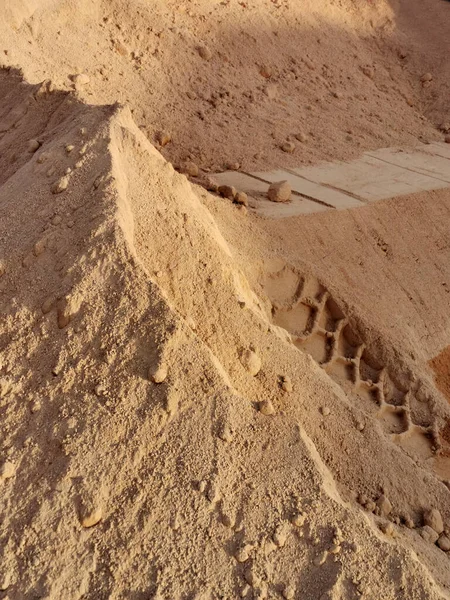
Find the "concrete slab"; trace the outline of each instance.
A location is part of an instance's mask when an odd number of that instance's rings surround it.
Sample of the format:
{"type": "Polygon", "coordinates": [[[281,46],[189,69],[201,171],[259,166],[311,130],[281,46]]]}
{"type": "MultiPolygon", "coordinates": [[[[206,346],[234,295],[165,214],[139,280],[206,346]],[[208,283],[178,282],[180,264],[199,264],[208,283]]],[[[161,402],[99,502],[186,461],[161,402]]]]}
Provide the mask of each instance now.
{"type": "Polygon", "coordinates": [[[278,203],[272,202],[266,199],[262,199],[258,200],[258,204],[256,210],[258,214],[270,218],[276,218],[278,219],[310,214],[332,210],[328,207],[308,199],[301,198],[297,196],[293,196],[291,201],[287,203],[278,203]]]}
{"type": "Polygon", "coordinates": [[[265,197],[269,186],[269,184],[254,178],[244,173],[235,171],[228,171],[216,174],[212,177],[221,185],[230,185],[235,187],[239,191],[244,191],[249,195],[255,197],[265,197]]]}
{"type": "Polygon", "coordinates": [[[308,198],[326,205],[331,208],[340,209],[355,208],[364,204],[350,195],[345,194],[340,191],[332,189],[305,179],[285,170],[274,171],[261,173],[251,173],[255,176],[270,182],[274,182],[286,180],[291,186],[292,190],[308,198]]]}
{"type": "Polygon", "coordinates": [[[445,143],[441,142],[434,142],[422,146],[422,150],[427,153],[445,158],[450,159],[450,144],[445,143]]]}
{"type": "Polygon", "coordinates": [[[426,191],[450,187],[450,144],[435,142],[410,149],[390,148],[367,152],[359,159],[349,162],[323,163],[316,166],[293,169],[281,169],[265,172],[244,173],[231,171],[215,175],[218,183],[231,185],[257,199],[256,208],[259,213],[272,218],[281,218],[333,209],[349,209],[363,206],[368,202],[426,191]],[[271,182],[287,180],[290,184],[294,193],[291,203],[273,203],[267,200],[267,191],[271,182]]]}
{"type": "Polygon", "coordinates": [[[450,184],[450,159],[444,158],[436,154],[428,153],[422,150],[422,148],[411,151],[389,148],[365,153],[365,156],[369,156],[406,169],[415,172],[431,176],[446,182],[450,184]]]}
{"type": "Polygon", "coordinates": [[[294,169],[294,172],[307,179],[317,183],[324,184],[354,195],[366,201],[372,201],[424,191],[443,188],[448,186],[447,182],[435,178],[430,175],[414,172],[398,166],[389,164],[384,161],[368,156],[363,156],[362,158],[348,163],[333,163],[312,167],[305,167],[298,169],[294,169]]]}
{"type": "Polygon", "coordinates": [[[252,198],[256,198],[256,203],[255,208],[258,213],[264,216],[274,218],[284,218],[299,215],[311,214],[317,212],[321,212],[330,208],[308,199],[293,196],[292,201],[288,203],[275,203],[268,200],[266,195],[270,184],[268,181],[261,181],[244,173],[233,171],[228,171],[214,175],[214,179],[220,184],[232,185],[239,191],[244,191],[252,198]]]}

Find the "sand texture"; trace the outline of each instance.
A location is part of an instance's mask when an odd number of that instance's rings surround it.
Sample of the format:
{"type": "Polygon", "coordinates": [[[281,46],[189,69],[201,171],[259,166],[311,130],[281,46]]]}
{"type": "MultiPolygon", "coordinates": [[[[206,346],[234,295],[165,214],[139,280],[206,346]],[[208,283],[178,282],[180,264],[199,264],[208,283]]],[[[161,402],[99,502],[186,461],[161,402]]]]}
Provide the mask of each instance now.
{"type": "Polygon", "coordinates": [[[218,195],[209,175],[220,170],[266,170],[357,157],[363,150],[441,141],[450,133],[450,3],[441,0],[303,1],[273,0],[122,1],[0,0],[0,596],[0,600],[359,600],[441,600],[450,598],[450,192],[449,188],[382,201],[358,208],[275,219],[258,216],[255,200],[232,190],[218,195]]]}

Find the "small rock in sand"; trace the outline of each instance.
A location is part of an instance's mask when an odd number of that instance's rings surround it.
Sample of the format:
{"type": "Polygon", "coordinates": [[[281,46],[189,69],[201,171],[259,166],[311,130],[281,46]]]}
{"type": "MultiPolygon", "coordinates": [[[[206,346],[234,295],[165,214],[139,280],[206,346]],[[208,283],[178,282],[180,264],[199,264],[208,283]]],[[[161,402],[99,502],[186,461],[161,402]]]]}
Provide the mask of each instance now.
{"type": "Polygon", "coordinates": [[[237,190],[232,186],[226,185],[219,185],[218,190],[219,194],[224,197],[229,199],[234,200],[237,194],[237,190]]]}
{"type": "Polygon", "coordinates": [[[283,547],[286,543],[288,535],[288,529],[286,525],[287,524],[283,524],[278,527],[277,528],[272,537],[272,539],[276,546],[280,548],[283,547]]]}
{"type": "Polygon", "coordinates": [[[149,368],[149,379],[155,383],[158,384],[164,382],[167,377],[168,374],[167,369],[164,365],[161,365],[156,368],[152,366],[152,367],[149,368]]]}
{"type": "Polygon", "coordinates": [[[427,72],[428,73],[423,74],[421,78],[421,82],[424,83],[432,81],[433,77],[431,73],[427,72]]]}
{"type": "Polygon", "coordinates": [[[260,580],[260,578],[255,571],[254,568],[249,568],[245,570],[243,575],[246,582],[253,587],[259,584],[260,580]]]}
{"type": "Polygon", "coordinates": [[[248,206],[248,197],[246,193],[244,192],[238,192],[235,197],[234,200],[235,203],[245,206],[248,206]]]}
{"type": "Polygon", "coordinates": [[[236,560],[240,563],[243,563],[247,561],[250,557],[250,553],[252,549],[252,546],[247,544],[238,549],[235,555],[236,560]]]}
{"type": "Polygon", "coordinates": [[[287,181],[279,181],[271,184],[268,191],[267,195],[269,200],[273,202],[286,202],[290,201],[292,192],[291,187],[287,181]]]}
{"type": "MultiPolygon", "coordinates": [[[[5,571],[7,572],[2,572],[0,575],[0,591],[6,591],[10,586],[12,582],[12,575],[11,571],[5,571]]],[[[8,596],[6,596],[4,600],[8,600],[8,596]]]]}
{"type": "Polygon", "coordinates": [[[281,145],[280,147],[283,152],[290,153],[292,154],[295,150],[295,145],[294,143],[290,141],[287,141],[282,144],[281,145]]]}
{"type": "Polygon", "coordinates": [[[172,141],[172,137],[170,133],[166,131],[160,131],[157,136],[157,140],[162,147],[166,146],[168,144],[172,141]]]}
{"type": "Polygon", "coordinates": [[[390,522],[386,522],[388,523],[384,523],[380,524],[380,530],[386,535],[392,537],[394,533],[394,527],[392,523],[390,522]]]}
{"type": "Polygon", "coordinates": [[[240,163],[236,162],[229,162],[228,164],[227,162],[225,166],[227,170],[229,170],[238,171],[240,168],[240,163]]]}
{"type": "Polygon", "coordinates": [[[91,509],[85,510],[80,515],[80,521],[81,525],[85,528],[89,528],[94,526],[99,523],[103,516],[103,512],[101,507],[95,507],[91,509]]]}
{"type": "Polygon", "coordinates": [[[273,74],[273,70],[270,66],[266,65],[262,65],[260,68],[260,75],[267,79],[269,79],[271,78],[273,74]]]}
{"type": "Polygon", "coordinates": [[[282,376],[282,380],[281,385],[282,390],[287,393],[291,393],[293,390],[293,386],[291,380],[288,376],[282,376]]]}
{"type": "Polygon", "coordinates": [[[53,194],[57,194],[61,193],[66,190],[69,184],[69,177],[67,176],[63,176],[58,180],[54,182],[51,188],[51,191],[53,194]]]}
{"type": "Polygon", "coordinates": [[[211,60],[211,59],[213,55],[211,50],[206,46],[197,46],[197,51],[200,57],[205,60],[207,61],[211,60]]]}
{"type": "Polygon", "coordinates": [[[203,182],[204,187],[209,191],[216,192],[217,192],[219,188],[219,184],[211,177],[206,177],[203,182]]]}
{"type": "Polygon", "coordinates": [[[444,530],[444,526],[442,517],[439,511],[433,508],[424,512],[423,519],[424,517],[424,524],[432,528],[437,534],[441,534],[444,530]]]}
{"type": "Polygon", "coordinates": [[[259,410],[263,415],[267,416],[271,416],[275,414],[276,412],[274,407],[270,399],[267,399],[259,403],[259,410]]]}
{"type": "Polygon", "coordinates": [[[420,529],[420,534],[424,540],[432,544],[434,544],[438,541],[439,537],[435,530],[427,525],[426,525],[421,528],[420,529]]]}
{"type": "Polygon", "coordinates": [[[450,144],[450,135],[446,135],[448,136],[445,136],[444,141],[445,143],[450,144]]]}
{"type": "Polygon", "coordinates": [[[298,132],[300,133],[294,134],[294,136],[299,142],[304,143],[306,142],[308,138],[307,137],[303,132],[298,132]]]}
{"type": "Polygon", "coordinates": [[[437,542],[437,544],[442,551],[446,552],[450,552],[450,538],[446,536],[448,535],[443,534],[442,533],[437,542]]]}
{"type": "Polygon", "coordinates": [[[72,80],[75,85],[76,88],[81,87],[88,84],[90,82],[90,78],[87,74],[81,73],[82,74],[77,74],[72,76],[72,80]]]}
{"type": "Polygon", "coordinates": [[[331,412],[329,407],[325,406],[324,406],[320,408],[322,415],[326,417],[327,416],[329,416],[331,412]]]}
{"type": "Polygon", "coordinates": [[[306,516],[306,515],[300,512],[297,512],[292,519],[292,524],[297,527],[301,527],[305,524],[306,516]]]}
{"type": "Polygon", "coordinates": [[[41,145],[39,141],[35,139],[31,139],[28,143],[28,152],[33,153],[37,151],[40,147],[41,145]]]}
{"type": "Polygon", "coordinates": [[[232,441],[233,437],[233,433],[231,427],[227,424],[225,424],[220,428],[219,433],[219,438],[223,441],[229,443],[232,441]]]}
{"type": "Polygon", "coordinates": [[[414,526],[414,522],[411,517],[407,516],[404,519],[404,523],[405,527],[410,528],[408,529],[413,529],[415,525],[414,526]]]}
{"type": "Polygon", "coordinates": [[[381,495],[378,499],[376,503],[378,508],[379,508],[380,514],[381,516],[386,517],[391,513],[392,509],[392,505],[388,498],[384,495],[381,495]]]}
{"type": "Polygon", "coordinates": [[[247,349],[242,352],[240,356],[240,360],[245,369],[249,372],[250,375],[255,376],[259,373],[262,365],[261,359],[255,351],[251,349],[247,349]]]}
{"type": "Polygon", "coordinates": [[[5,261],[1,260],[0,261],[0,277],[2,277],[6,272],[6,266],[5,261]]]}
{"type": "Polygon", "coordinates": [[[6,461],[1,465],[0,470],[0,481],[2,481],[13,477],[15,473],[16,469],[15,464],[9,461],[6,461]]]}
{"type": "Polygon", "coordinates": [[[199,168],[197,164],[191,161],[188,161],[182,166],[181,171],[186,175],[193,177],[197,177],[199,174],[199,168]]]}
{"type": "Polygon", "coordinates": [[[326,550],[325,550],[317,556],[316,557],[313,562],[315,566],[320,566],[324,564],[326,560],[328,555],[328,551],[326,550]]]}

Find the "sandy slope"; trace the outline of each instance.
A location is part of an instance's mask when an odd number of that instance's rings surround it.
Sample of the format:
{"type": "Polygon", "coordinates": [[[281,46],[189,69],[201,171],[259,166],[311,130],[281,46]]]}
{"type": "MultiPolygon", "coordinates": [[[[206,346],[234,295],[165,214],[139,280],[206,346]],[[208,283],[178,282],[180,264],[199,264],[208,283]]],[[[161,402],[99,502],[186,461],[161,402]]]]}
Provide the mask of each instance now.
{"type": "Polygon", "coordinates": [[[128,102],[136,121],[152,142],[157,142],[160,131],[171,133],[172,141],[163,148],[164,155],[177,164],[191,157],[202,168],[216,171],[230,163],[250,169],[353,156],[368,148],[418,144],[417,139],[443,139],[436,127],[448,119],[449,102],[448,73],[449,5],[441,0],[427,0],[425,10],[422,0],[397,0],[394,8],[387,0],[359,1],[304,0],[297,2],[258,0],[215,2],[200,0],[189,2],[158,0],[150,3],[137,0],[47,1],[41,4],[6,0],[15,29],[0,23],[2,46],[1,60],[7,65],[19,65],[32,83],[48,78],[60,87],[73,87],[72,77],[79,72],[89,77],[89,83],[77,85],[80,94],[90,103],[128,102]],[[297,145],[293,155],[284,153],[279,147],[289,138],[297,145]],[[422,85],[421,76],[430,71],[434,80],[422,85]],[[298,142],[297,133],[306,136],[298,142]],[[207,49],[202,58],[199,48],[207,49]],[[421,20],[425,11],[426,25],[421,20]]]}
{"type": "MultiPolygon", "coordinates": [[[[92,79],[80,97],[47,84],[28,83],[13,69],[0,71],[0,402],[1,415],[0,598],[169,599],[299,598],[309,600],[449,598],[449,554],[435,544],[437,534],[425,527],[424,514],[433,507],[441,512],[446,535],[450,535],[449,405],[435,385],[429,362],[450,343],[448,191],[378,203],[359,210],[277,221],[260,219],[192,185],[159,154],[145,134],[173,122],[175,143],[164,150],[177,160],[201,139],[210,164],[236,157],[237,139],[228,156],[214,137],[187,126],[185,100],[175,112],[167,100],[183,79],[184,45],[175,52],[157,24],[171,18],[203,39],[208,24],[237,20],[241,4],[201,2],[164,12],[162,5],[139,4],[140,18],[132,31],[126,14],[114,4],[85,1],[78,3],[75,23],[72,3],[8,3],[5,60],[21,64],[29,81],[50,77],[63,88],[75,58],[84,71],[103,61],[114,75],[92,79]],[[142,132],[143,81],[129,55],[110,52],[112,28],[122,43],[160,39],[160,66],[154,70],[156,98],[142,132]],[[127,91],[134,113],[118,105],[101,105],[127,91]],[[170,79],[169,50],[175,67],[172,88],[163,86],[160,78],[170,79]],[[98,56],[87,50],[98,43],[98,56]],[[202,20],[207,9],[218,13],[202,20]]],[[[398,42],[393,9],[380,1],[361,8],[349,1],[312,8],[308,3],[297,16],[310,32],[333,19],[358,48],[387,65],[390,45],[398,42]]],[[[385,123],[380,146],[392,138],[401,143],[432,127],[407,108],[400,112],[406,126],[392,137],[385,123]]],[[[244,12],[277,27],[296,9],[283,3],[267,3],[259,13],[249,1],[244,12]]],[[[324,108],[317,116],[331,140],[339,139],[339,118],[324,108]]],[[[242,128],[235,106],[228,135],[238,131],[254,140],[254,128],[242,128]]],[[[342,145],[326,154],[319,143],[304,158],[346,155],[342,145]]],[[[409,67],[418,75],[422,59],[416,49],[409,67]]],[[[229,56],[242,56],[242,47],[222,44],[229,56]]],[[[280,156],[271,149],[263,165],[276,164],[280,156]]],[[[353,116],[354,129],[367,126],[367,117],[353,116]]],[[[260,44],[257,51],[271,56],[270,44],[260,44]]],[[[238,78],[238,86],[251,85],[251,76],[238,78]]],[[[205,68],[222,73],[210,60],[205,68]]],[[[401,47],[417,42],[402,37],[401,47]]],[[[365,75],[362,86],[376,83],[365,75]]],[[[385,116],[392,113],[380,98],[385,116]]],[[[432,91],[419,88],[417,98],[432,91]]],[[[379,144],[369,135],[364,144],[379,144]]]]}

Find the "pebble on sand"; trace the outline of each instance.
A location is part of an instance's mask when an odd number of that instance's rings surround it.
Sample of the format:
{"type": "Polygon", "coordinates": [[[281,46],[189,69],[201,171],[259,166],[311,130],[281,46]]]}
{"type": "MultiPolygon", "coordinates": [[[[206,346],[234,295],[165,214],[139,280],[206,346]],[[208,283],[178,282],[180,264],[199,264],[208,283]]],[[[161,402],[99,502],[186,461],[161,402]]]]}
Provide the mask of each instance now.
{"type": "Polygon", "coordinates": [[[294,143],[290,141],[287,141],[280,145],[281,150],[284,152],[292,154],[295,150],[295,145],[294,143]]]}
{"type": "Polygon", "coordinates": [[[199,174],[199,168],[197,164],[191,161],[188,161],[182,166],[181,171],[186,175],[193,177],[197,177],[199,174]]]}
{"type": "Polygon", "coordinates": [[[170,133],[166,131],[160,131],[157,136],[157,140],[162,147],[166,146],[168,144],[172,141],[172,137],[170,133]]]}
{"type": "Polygon", "coordinates": [[[291,187],[287,181],[279,181],[271,184],[268,190],[267,196],[270,201],[275,202],[286,202],[290,201],[292,191],[291,187]]]}
{"type": "Polygon", "coordinates": [[[229,443],[232,441],[233,437],[233,433],[231,428],[228,424],[224,424],[220,429],[218,434],[220,439],[225,442],[229,443]]]}
{"type": "Polygon", "coordinates": [[[211,50],[206,46],[197,46],[197,51],[200,57],[205,60],[207,61],[211,60],[211,59],[213,55],[211,50]]]}
{"type": "Polygon", "coordinates": [[[267,79],[269,79],[271,78],[273,74],[273,70],[270,66],[266,65],[262,65],[260,68],[259,73],[260,71],[260,75],[267,79]]]}
{"type": "Polygon", "coordinates": [[[442,517],[439,511],[433,508],[425,511],[423,517],[424,521],[424,525],[431,527],[437,534],[441,534],[444,530],[444,526],[442,517]]]}
{"type": "Polygon", "coordinates": [[[101,507],[96,507],[88,511],[83,512],[80,516],[80,521],[81,525],[85,528],[89,528],[94,526],[99,523],[103,516],[103,512],[101,507]]]}
{"type": "Polygon", "coordinates": [[[270,399],[267,399],[262,401],[259,405],[259,410],[263,415],[267,416],[271,416],[275,414],[276,412],[274,407],[273,404],[270,399]]]}
{"type": "Polygon", "coordinates": [[[155,383],[158,384],[164,382],[167,377],[168,374],[167,369],[163,364],[162,366],[154,367],[153,366],[149,368],[149,379],[155,383]]]}
{"type": "Polygon", "coordinates": [[[245,206],[248,206],[248,197],[246,193],[244,192],[238,192],[235,197],[234,200],[235,203],[245,206]]]}
{"type": "Polygon", "coordinates": [[[2,481],[13,477],[15,473],[16,469],[15,464],[10,461],[6,461],[1,465],[0,470],[0,481],[2,481]]]}
{"type": "Polygon", "coordinates": [[[299,142],[304,143],[308,140],[307,136],[303,132],[299,132],[299,133],[294,134],[294,136],[299,142]]]}
{"type": "Polygon", "coordinates": [[[300,512],[297,512],[292,519],[292,524],[296,527],[301,527],[305,524],[306,516],[306,515],[300,512]]]}
{"type": "Polygon", "coordinates": [[[240,563],[243,563],[247,561],[250,557],[250,553],[252,549],[252,546],[247,544],[238,549],[235,555],[236,560],[240,563]]]}
{"type": "Polygon", "coordinates": [[[234,200],[237,194],[237,190],[233,187],[235,186],[223,185],[218,186],[218,191],[220,195],[231,200],[234,200]]]}
{"type": "Polygon", "coordinates": [[[28,152],[33,153],[37,151],[40,147],[41,145],[39,141],[35,139],[31,139],[28,143],[28,152]]]}
{"type": "Polygon", "coordinates": [[[51,188],[51,192],[54,194],[58,194],[66,190],[69,184],[69,178],[68,176],[64,176],[54,182],[51,188]]]}
{"type": "Polygon", "coordinates": [[[76,87],[80,87],[86,85],[90,82],[90,78],[87,74],[81,73],[82,74],[77,74],[72,76],[72,80],[76,87]]]}
{"type": "Polygon", "coordinates": [[[391,513],[392,509],[392,505],[388,498],[384,495],[381,495],[378,499],[376,503],[378,508],[379,508],[380,514],[381,516],[386,517],[391,513]]]}
{"type": "Polygon", "coordinates": [[[447,535],[443,534],[442,533],[437,542],[437,544],[442,551],[446,552],[450,552],[450,539],[447,535]]]}
{"type": "Polygon", "coordinates": [[[250,349],[247,349],[241,352],[240,359],[241,363],[244,367],[249,373],[250,375],[255,376],[258,374],[261,369],[262,363],[260,358],[254,350],[250,349]]]}
{"type": "Polygon", "coordinates": [[[424,525],[420,530],[420,534],[424,540],[432,544],[434,544],[438,541],[439,537],[439,536],[434,529],[427,525],[424,525]]]}
{"type": "Polygon", "coordinates": [[[5,261],[0,259],[0,277],[2,277],[6,272],[6,266],[5,261]]]}
{"type": "Polygon", "coordinates": [[[433,77],[431,73],[427,72],[421,76],[421,82],[424,83],[429,82],[433,80],[433,77]]]}
{"type": "Polygon", "coordinates": [[[317,556],[316,557],[313,562],[315,566],[320,566],[324,564],[326,560],[328,555],[328,551],[326,550],[322,552],[317,556]]]}

